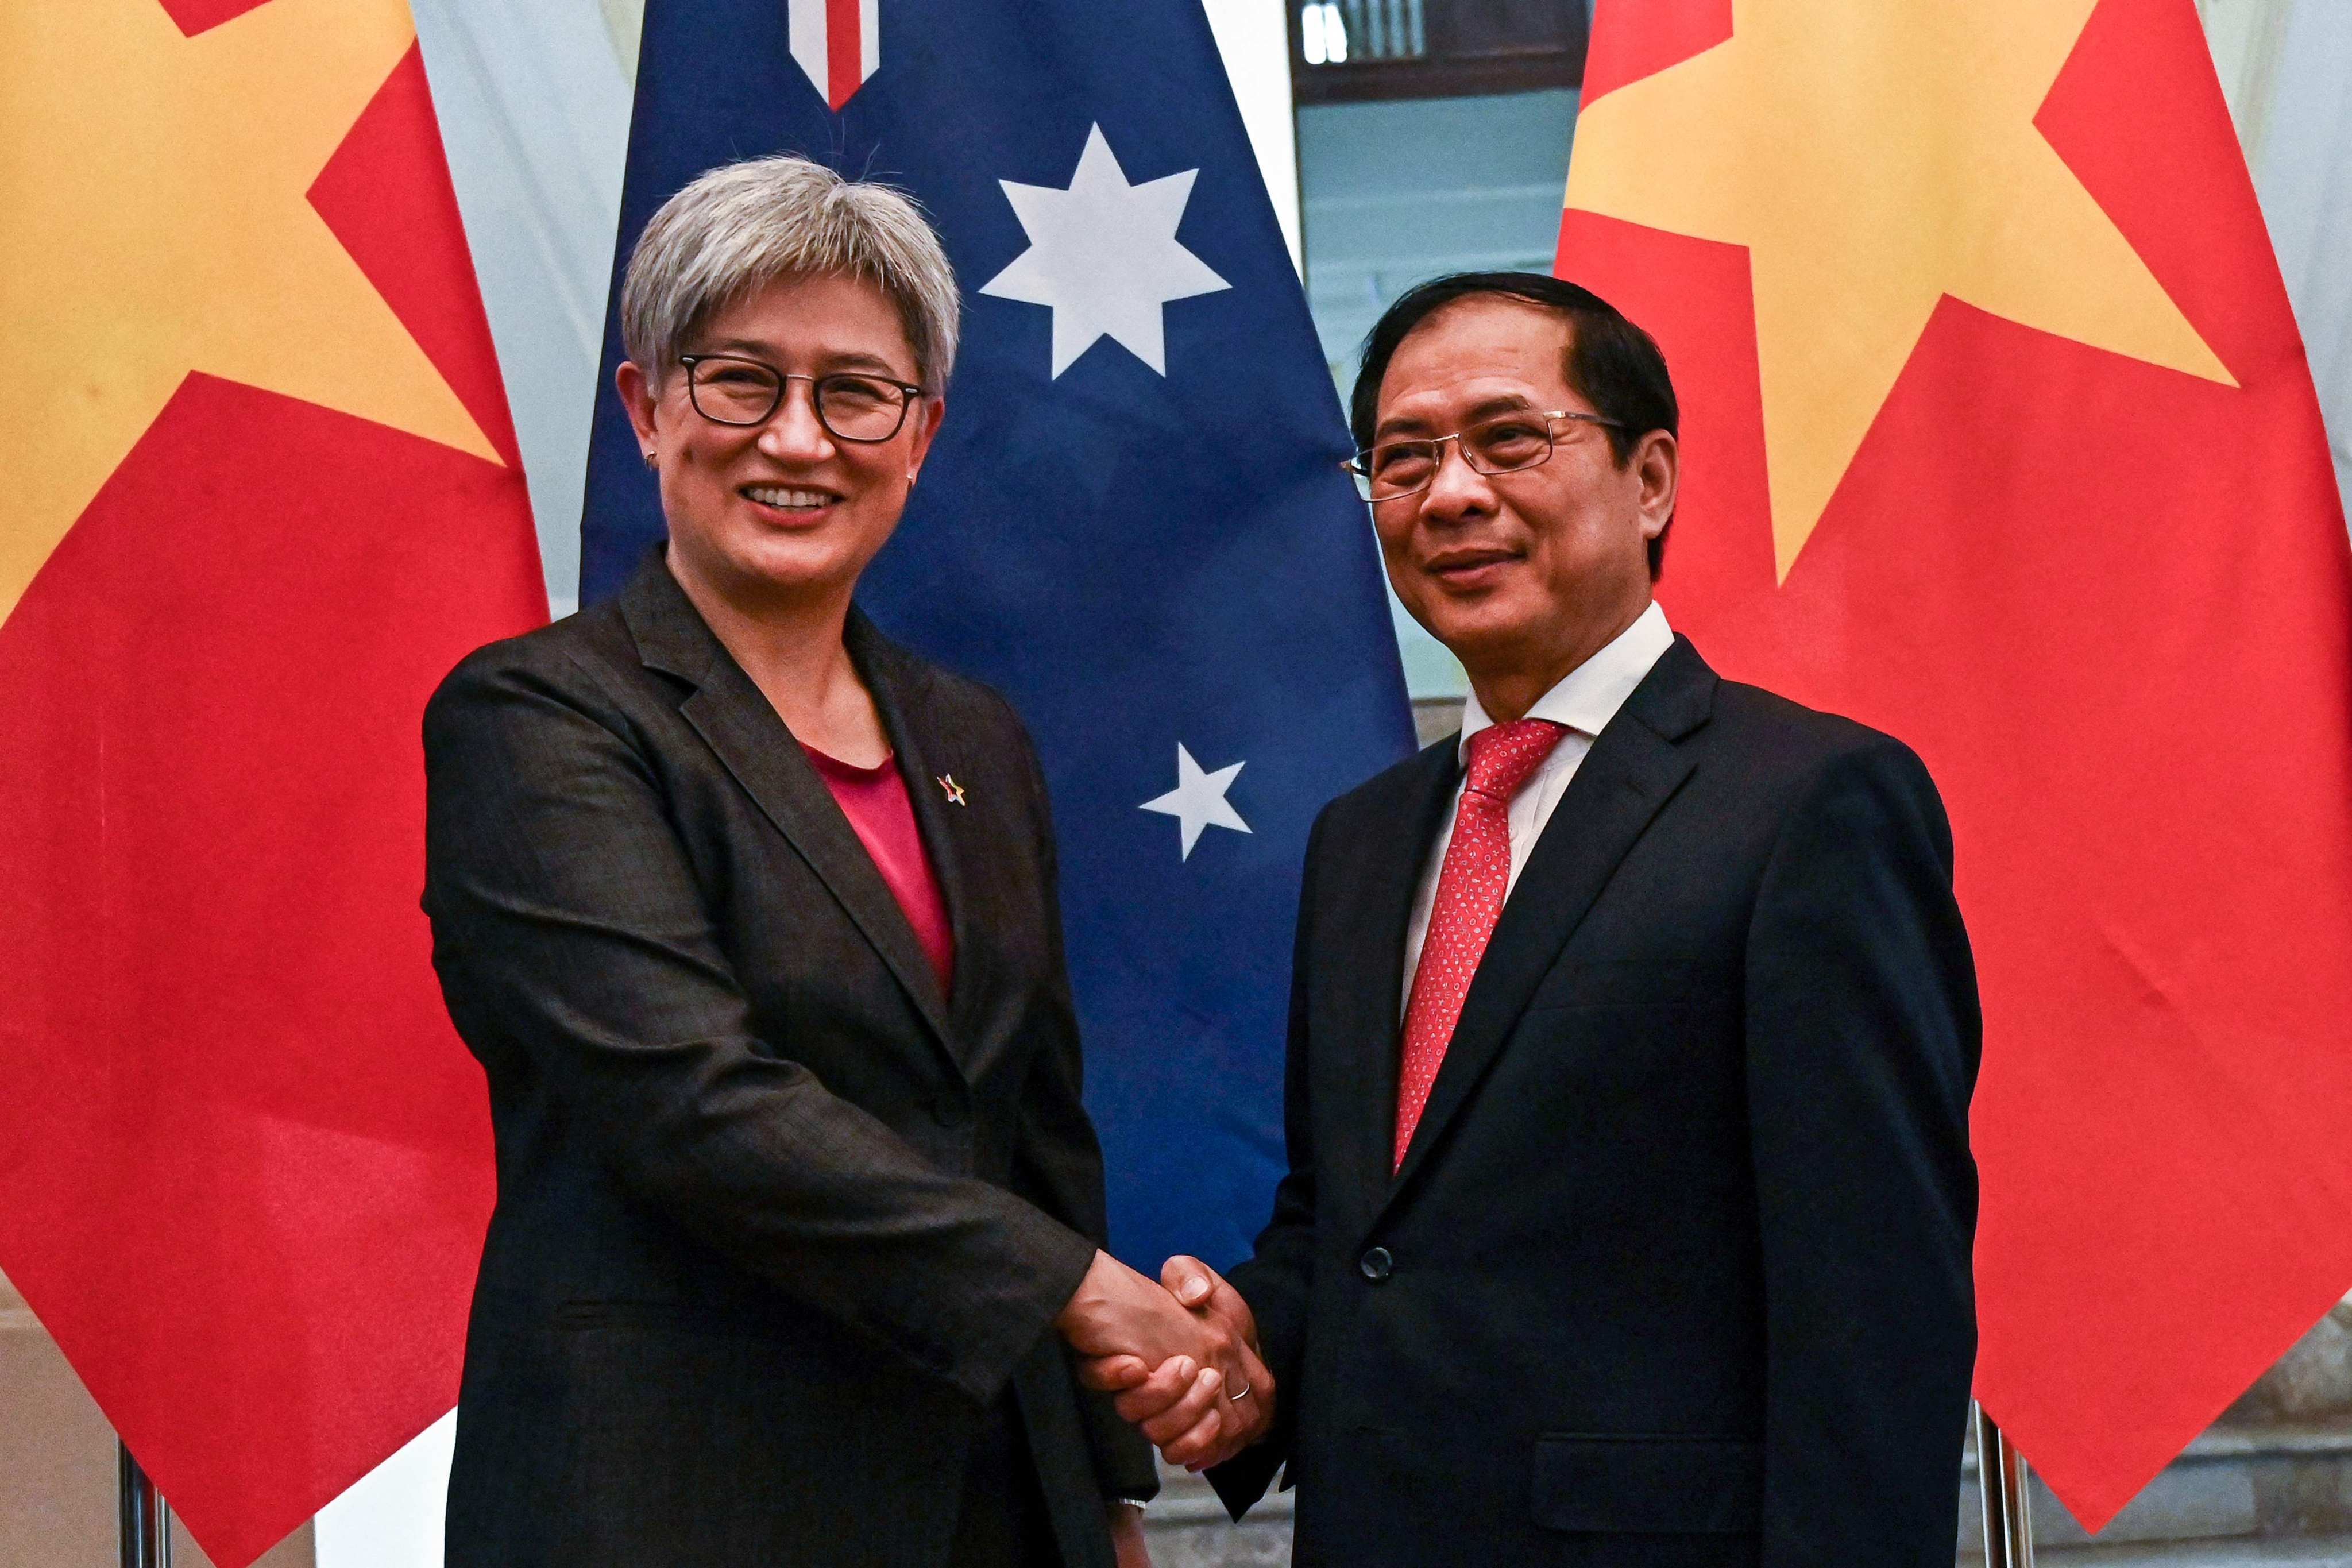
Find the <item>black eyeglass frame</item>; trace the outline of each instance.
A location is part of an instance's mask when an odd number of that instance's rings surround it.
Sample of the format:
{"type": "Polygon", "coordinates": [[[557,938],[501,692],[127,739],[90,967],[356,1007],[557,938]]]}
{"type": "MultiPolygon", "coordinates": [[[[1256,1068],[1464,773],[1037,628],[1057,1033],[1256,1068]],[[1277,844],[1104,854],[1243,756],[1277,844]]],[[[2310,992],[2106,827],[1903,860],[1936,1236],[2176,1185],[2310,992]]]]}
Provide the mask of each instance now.
{"type": "Polygon", "coordinates": [[[1475,472],[1488,476],[1524,471],[1547,463],[1558,447],[1555,421],[1570,421],[1628,433],[1632,427],[1622,422],[1574,409],[1499,414],[1458,431],[1431,437],[1402,437],[1360,449],[1339,465],[1364,482],[1366,502],[1375,504],[1419,494],[1431,487],[1443,467],[1442,447],[1453,441],[1465,462],[1475,472]],[[1492,425],[1530,417],[1543,421],[1547,445],[1542,455],[1526,463],[1500,468],[1484,468],[1462,440],[1462,437],[1492,425]],[[1409,445],[1429,447],[1434,450],[1430,476],[1417,486],[1378,495],[1369,493],[1372,479],[1371,458],[1382,449],[1409,445]]]}
{"type": "Polygon", "coordinates": [[[821,426],[835,440],[862,445],[882,444],[895,438],[904,426],[908,412],[924,390],[921,386],[869,372],[838,372],[818,376],[799,373],[785,373],[765,362],[743,355],[724,353],[679,354],[677,362],[685,370],[690,405],[698,416],[713,423],[738,428],[758,427],[772,419],[783,401],[790,381],[807,381],[811,386],[813,409],[821,426]],[[696,366],[713,362],[749,365],[777,377],[774,396],[765,410],[755,418],[733,419],[713,415],[702,405],[697,395],[696,366]],[[897,422],[888,433],[878,436],[852,436],[836,429],[825,415],[824,393],[827,383],[846,380],[887,386],[900,393],[897,422]]]}

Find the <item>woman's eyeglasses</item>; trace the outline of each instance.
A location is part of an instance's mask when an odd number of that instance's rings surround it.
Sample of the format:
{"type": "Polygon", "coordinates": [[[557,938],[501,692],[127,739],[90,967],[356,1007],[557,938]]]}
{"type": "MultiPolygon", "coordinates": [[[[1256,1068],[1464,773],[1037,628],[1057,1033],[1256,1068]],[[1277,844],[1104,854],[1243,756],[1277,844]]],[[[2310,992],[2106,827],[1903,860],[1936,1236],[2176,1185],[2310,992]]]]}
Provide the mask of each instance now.
{"type": "Polygon", "coordinates": [[[869,445],[890,440],[903,426],[909,406],[922,394],[919,386],[865,373],[836,373],[817,376],[783,373],[763,362],[732,354],[690,354],[679,356],[687,373],[689,399],[697,412],[712,422],[733,426],[753,426],[767,423],[781,405],[789,381],[808,381],[816,418],[829,435],[842,441],[869,445]]]}

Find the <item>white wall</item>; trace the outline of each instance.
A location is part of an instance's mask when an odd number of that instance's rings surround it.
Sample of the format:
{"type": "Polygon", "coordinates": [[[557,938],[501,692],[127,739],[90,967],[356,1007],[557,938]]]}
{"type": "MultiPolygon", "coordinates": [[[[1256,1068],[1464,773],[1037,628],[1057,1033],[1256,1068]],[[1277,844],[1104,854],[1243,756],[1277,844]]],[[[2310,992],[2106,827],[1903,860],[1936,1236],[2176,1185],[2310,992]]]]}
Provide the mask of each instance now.
{"type": "Polygon", "coordinates": [[[1203,0],[1214,37],[1296,269],[1302,267],[1300,183],[1296,142],[1285,0],[1203,0]]]}
{"type": "Polygon", "coordinates": [[[317,1568],[444,1568],[444,1517],[454,1441],[455,1411],[450,1412],[316,1516],[312,1534],[317,1568]]]}

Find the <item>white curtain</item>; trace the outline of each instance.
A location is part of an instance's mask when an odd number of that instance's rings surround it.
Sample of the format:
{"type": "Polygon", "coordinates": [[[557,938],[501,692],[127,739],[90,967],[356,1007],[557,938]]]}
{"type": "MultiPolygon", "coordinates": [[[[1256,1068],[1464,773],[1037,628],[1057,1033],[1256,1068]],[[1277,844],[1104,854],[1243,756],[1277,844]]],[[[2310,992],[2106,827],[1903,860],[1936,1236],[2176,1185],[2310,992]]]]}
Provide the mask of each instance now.
{"type": "Polygon", "coordinates": [[[2340,489],[2352,510],[2352,6],[2342,0],[2290,0],[2275,33],[2275,51],[2258,84],[2259,96],[2240,116],[2260,197],[2318,385],[2340,489]]]}
{"type": "Polygon", "coordinates": [[[436,111],[517,428],[530,492],[551,609],[560,616],[576,606],[582,489],[625,156],[642,0],[411,0],[436,111]]]}

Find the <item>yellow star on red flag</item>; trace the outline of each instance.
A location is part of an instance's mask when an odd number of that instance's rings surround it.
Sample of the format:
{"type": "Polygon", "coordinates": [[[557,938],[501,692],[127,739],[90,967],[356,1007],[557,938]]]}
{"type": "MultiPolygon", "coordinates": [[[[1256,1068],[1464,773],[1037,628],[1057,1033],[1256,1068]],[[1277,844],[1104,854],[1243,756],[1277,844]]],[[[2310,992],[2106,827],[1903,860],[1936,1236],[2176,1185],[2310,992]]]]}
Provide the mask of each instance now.
{"type": "Polygon", "coordinates": [[[0,6],[0,50],[10,85],[0,104],[0,353],[12,370],[0,383],[0,468],[9,475],[12,499],[0,528],[0,621],[5,621],[52,551],[191,372],[206,373],[379,422],[498,462],[498,455],[462,402],[307,199],[307,192],[415,39],[404,0],[275,0],[190,38],[154,0],[74,0],[0,6]]]}
{"type": "MultiPolygon", "coordinates": [[[[1733,37],[1679,64],[1599,97],[1579,117],[1566,199],[1567,207],[1748,249],[1776,566],[1785,581],[1945,295],[2019,324],[2228,385],[2237,384],[2120,232],[2034,126],[2035,116],[2087,24],[2097,0],[1733,0],[1733,37]]],[[[1984,396],[2000,400],[2005,389],[1989,380],[1984,396]]]]}

